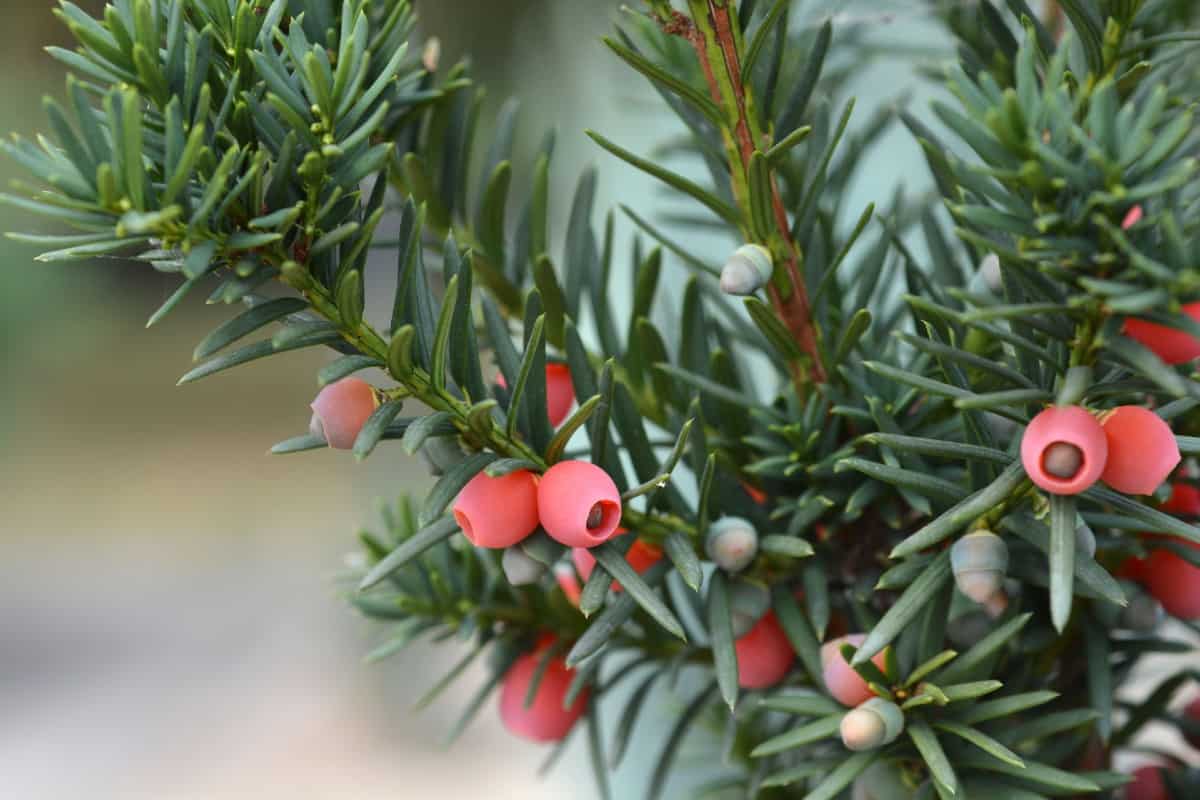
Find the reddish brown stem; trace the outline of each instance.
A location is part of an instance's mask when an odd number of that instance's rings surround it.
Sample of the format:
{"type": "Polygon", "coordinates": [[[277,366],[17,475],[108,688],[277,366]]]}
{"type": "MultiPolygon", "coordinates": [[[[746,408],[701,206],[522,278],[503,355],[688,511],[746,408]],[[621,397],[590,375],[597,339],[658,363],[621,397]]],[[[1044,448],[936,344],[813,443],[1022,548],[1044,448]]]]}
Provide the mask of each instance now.
{"type": "MultiPolygon", "coordinates": [[[[772,174],[771,181],[773,211],[779,236],[786,248],[785,267],[789,286],[786,292],[773,282],[767,288],[777,315],[811,361],[806,374],[798,372],[795,377],[798,391],[808,381],[825,382],[827,378],[822,361],[801,265],[800,251],[792,236],[787,214],[777,183],[772,174]]],[[[742,72],[734,20],[728,8],[708,0],[709,15],[722,56],[722,66],[732,88],[737,119],[734,124],[731,160],[738,159],[729,166],[747,176],[751,158],[756,150],[756,123],[751,114],[742,72]]],[[[720,107],[725,100],[703,36],[693,23],[676,11],[671,20],[664,24],[664,31],[686,37],[696,52],[714,101],[720,107]]]]}

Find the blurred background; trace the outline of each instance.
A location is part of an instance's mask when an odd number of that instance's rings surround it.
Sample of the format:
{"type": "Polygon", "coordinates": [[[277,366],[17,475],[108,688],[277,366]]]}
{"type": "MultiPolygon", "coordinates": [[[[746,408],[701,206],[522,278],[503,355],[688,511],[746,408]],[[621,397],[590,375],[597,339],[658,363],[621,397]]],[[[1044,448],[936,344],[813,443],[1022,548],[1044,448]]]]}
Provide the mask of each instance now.
{"type": "MultiPolygon", "coordinates": [[[[348,609],[332,583],[358,527],[372,525],[376,501],[428,483],[418,465],[385,446],[365,465],[332,451],[276,459],[265,455],[271,444],[305,431],[321,353],[282,356],[177,389],[197,340],[232,311],[191,302],[148,333],[145,319],[174,290],[176,279],[121,260],[50,266],[33,263],[34,249],[4,241],[0,243],[0,796],[19,798],[408,798],[433,789],[457,799],[591,797],[590,774],[578,746],[540,783],[533,776],[546,751],[508,738],[489,706],[451,751],[440,745],[480,678],[471,675],[430,709],[414,715],[411,704],[459,654],[420,646],[377,665],[362,660],[379,636],[348,609]]],[[[469,51],[489,88],[489,114],[518,85],[526,99],[521,129],[529,146],[549,124],[559,127],[555,196],[567,199],[576,174],[589,161],[601,168],[601,209],[619,200],[652,214],[659,196],[647,181],[591,146],[582,130],[596,127],[633,151],[645,152],[674,130],[641,83],[614,60],[597,40],[617,15],[617,3],[592,0],[457,0],[419,3],[425,33],[442,39],[445,65],[469,51]]],[[[41,95],[62,92],[62,72],[40,48],[64,37],[45,0],[6,0],[0,30],[0,127],[28,134],[42,127],[41,95]]],[[[916,191],[929,184],[917,149],[897,130],[872,157],[871,178],[848,207],[886,196],[899,179],[916,191]]],[[[926,17],[892,18],[902,2],[840,3],[846,23],[871,26],[881,43],[907,48],[937,40],[926,17]]],[[[858,121],[912,87],[913,79],[900,54],[863,66],[858,121]]],[[[658,747],[644,729],[615,791],[628,797],[658,747]]],[[[0,230],[47,231],[44,222],[0,208],[0,230]]],[[[0,180],[16,176],[10,163],[0,161],[0,180]]]]}

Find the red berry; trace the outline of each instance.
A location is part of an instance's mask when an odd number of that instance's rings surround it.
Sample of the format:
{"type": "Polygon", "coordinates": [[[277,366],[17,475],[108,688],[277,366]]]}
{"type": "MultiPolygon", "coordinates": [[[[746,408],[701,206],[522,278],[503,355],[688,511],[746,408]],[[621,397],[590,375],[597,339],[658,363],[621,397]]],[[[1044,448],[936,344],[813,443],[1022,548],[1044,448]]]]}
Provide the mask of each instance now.
{"type": "Polygon", "coordinates": [[[537,503],[538,480],[534,474],[525,470],[518,470],[501,477],[491,477],[481,471],[461,491],[453,506],[454,517],[468,540],[478,547],[491,548],[507,548],[523,540],[537,528],[539,521],[537,503]]]}
{"type": "MultiPolygon", "coordinates": [[[[875,696],[863,678],[846,661],[841,651],[841,645],[849,644],[859,648],[866,639],[866,634],[853,634],[829,642],[821,646],[822,676],[828,692],[839,702],[848,707],[854,707],[875,696]]],[[[886,664],[886,649],[872,657],[872,663],[882,670],[886,664]]]]}
{"type": "Polygon", "coordinates": [[[352,449],[359,433],[378,405],[378,398],[373,387],[363,380],[351,377],[340,380],[323,388],[311,404],[313,414],[310,429],[314,434],[324,439],[332,449],[352,449]]]}
{"type": "MultiPolygon", "coordinates": [[[[1138,319],[1130,318],[1123,323],[1125,334],[1149,349],[1170,365],[1184,364],[1200,356],[1200,340],[1181,330],[1138,319]]],[[[1200,301],[1183,305],[1180,311],[1195,320],[1200,321],[1200,301]]]]}
{"type": "MultiPolygon", "coordinates": [[[[632,544],[626,554],[626,559],[630,565],[638,574],[642,574],[661,560],[664,552],[658,547],[637,538],[632,544]]],[[[596,563],[595,558],[588,549],[580,547],[572,548],[572,559],[581,578],[585,583],[589,578],[596,563]]],[[[621,587],[615,579],[611,585],[612,590],[617,592],[621,591],[621,587]]],[[[618,529],[617,536],[624,535],[629,532],[624,529],[618,529]]]]}
{"type": "Polygon", "coordinates": [[[582,461],[563,461],[551,467],[539,481],[537,495],[538,511],[543,528],[552,538],[569,547],[595,547],[616,535],[622,512],[620,493],[610,476],[598,466],[582,461]]]}
{"type": "MultiPolygon", "coordinates": [[[[547,415],[552,426],[557,427],[567,418],[575,402],[575,395],[569,369],[565,364],[557,363],[551,363],[546,366],[546,383],[547,415]]],[[[503,388],[508,388],[507,382],[503,375],[498,373],[495,379],[496,384],[503,388]]]]}
{"type": "Polygon", "coordinates": [[[515,735],[536,742],[554,742],[564,739],[574,724],[586,711],[589,691],[583,690],[569,708],[564,708],[564,701],[575,674],[560,657],[551,658],[535,693],[532,704],[527,708],[525,703],[528,690],[544,654],[544,646],[518,658],[505,677],[500,695],[500,716],[505,727],[515,735]]]}
{"type": "Polygon", "coordinates": [[[1039,487],[1054,494],[1071,495],[1083,492],[1098,480],[1104,469],[1108,454],[1108,443],[1100,423],[1084,408],[1077,406],[1063,406],[1046,408],[1030,422],[1023,434],[1020,449],[1023,466],[1030,479],[1039,487]]]}
{"type": "Polygon", "coordinates": [[[1124,787],[1124,800],[1169,800],[1166,784],[1163,778],[1161,767],[1147,765],[1138,768],[1132,773],[1133,781],[1124,787]]]}
{"type": "Polygon", "coordinates": [[[1172,487],[1172,493],[1170,497],[1163,505],[1163,509],[1172,513],[1191,516],[1200,516],[1200,490],[1190,484],[1176,483],[1172,487]]]}
{"type": "Polygon", "coordinates": [[[1191,701],[1185,708],[1183,713],[1184,719],[1191,723],[1192,728],[1184,734],[1185,740],[1195,749],[1200,750],[1200,695],[1191,701]]]}
{"type": "MultiPolygon", "coordinates": [[[[1168,613],[1185,620],[1200,620],[1200,569],[1170,550],[1158,549],[1142,560],[1137,572],[1150,593],[1157,599],[1168,613]]],[[[1176,539],[1176,544],[1200,550],[1200,544],[1176,539]]]]}
{"type": "Polygon", "coordinates": [[[550,422],[553,427],[557,427],[566,420],[575,402],[575,393],[569,369],[565,364],[551,363],[546,366],[547,411],[550,422]]]}
{"type": "Polygon", "coordinates": [[[1120,406],[1103,416],[1102,426],[1107,442],[1108,452],[1101,479],[1115,490],[1130,494],[1151,494],[1167,479],[1182,459],[1175,437],[1168,424],[1153,412],[1141,406],[1120,406]]]}
{"type": "Polygon", "coordinates": [[[749,632],[735,641],[735,650],[738,666],[740,687],[748,689],[763,689],[777,684],[786,677],[795,659],[795,653],[787,636],[774,613],[769,610],[749,632]]]}
{"type": "Polygon", "coordinates": [[[1138,203],[1130,208],[1122,220],[1121,227],[1124,230],[1128,230],[1134,226],[1143,219],[1144,215],[1143,207],[1138,203]]]}

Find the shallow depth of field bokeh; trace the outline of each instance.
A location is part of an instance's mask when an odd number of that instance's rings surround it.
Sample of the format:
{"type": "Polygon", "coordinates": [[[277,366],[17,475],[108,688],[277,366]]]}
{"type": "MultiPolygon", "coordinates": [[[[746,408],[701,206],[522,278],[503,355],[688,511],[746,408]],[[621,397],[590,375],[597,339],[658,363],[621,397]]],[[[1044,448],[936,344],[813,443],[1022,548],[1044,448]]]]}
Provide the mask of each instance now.
{"type": "MultiPolygon", "coordinates": [[[[195,341],[231,311],[194,302],[150,332],[143,329],[148,314],[173,290],[174,279],[119,261],[49,266],[32,263],[33,249],[5,242],[0,248],[0,684],[0,796],[16,798],[388,798],[426,796],[436,786],[455,798],[562,797],[564,783],[581,770],[569,763],[543,783],[532,777],[545,753],[506,737],[489,705],[453,751],[440,746],[480,675],[419,716],[411,704],[458,655],[448,648],[414,650],[377,666],[362,662],[378,635],[347,609],[332,581],[360,523],[371,523],[374,499],[426,485],[419,467],[391,450],[362,465],[335,453],[276,459],[265,454],[272,443],[304,431],[322,353],[306,353],[251,367],[183,389],[173,384],[189,366],[195,341]]],[[[62,92],[61,72],[40,46],[64,38],[45,0],[7,0],[0,19],[0,127],[30,133],[43,124],[40,95],[62,92]]],[[[545,22],[507,24],[477,1],[471,27],[434,8],[426,27],[442,33],[448,59],[471,47],[482,67],[501,75],[518,34],[550,39],[562,15],[545,12],[545,22]]],[[[0,228],[46,230],[44,222],[4,210],[0,228]]],[[[591,32],[603,29],[607,10],[582,2],[591,32]]],[[[567,88],[548,86],[545,105],[570,109],[567,88]]],[[[531,12],[536,3],[504,3],[512,11],[531,12]]],[[[5,183],[17,174],[8,162],[0,165],[5,183]]]]}
{"type": "MultiPolygon", "coordinates": [[[[385,446],[365,465],[331,452],[268,458],[269,445],[304,431],[321,353],[282,356],[177,389],[199,336],[232,313],[193,301],[152,331],[143,330],[146,317],[174,289],[176,279],[121,261],[50,266],[33,263],[33,249],[4,241],[0,252],[0,796],[18,798],[402,798],[426,796],[527,799],[591,795],[589,771],[577,746],[542,783],[533,776],[546,751],[508,738],[489,705],[452,751],[440,744],[480,679],[476,670],[431,708],[415,715],[411,704],[458,656],[452,648],[417,647],[380,665],[362,661],[382,631],[369,628],[348,610],[332,581],[359,525],[371,525],[375,499],[428,485],[418,464],[385,446]]],[[[488,113],[518,84],[526,98],[522,128],[529,144],[544,125],[557,123],[560,135],[555,164],[558,197],[568,197],[573,176],[589,161],[600,166],[602,208],[619,199],[651,213],[659,202],[649,183],[591,147],[581,131],[594,126],[643,153],[672,129],[645,90],[597,42],[617,4],[590,0],[459,0],[421,4],[425,33],[441,37],[447,59],[469,49],[490,89],[488,113]]],[[[7,0],[0,20],[0,128],[28,133],[42,125],[41,94],[61,92],[61,71],[39,47],[63,36],[45,1],[7,0]]],[[[878,183],[859,189],[864,199],[884,197],[898,176],[922,185],[925,176],[915,148],[898,132],[877,159],[878,183]]],[[[905,89],[895,64],[883,60],[864,70],[858,120],[905,89]]],[[[876,13],[886,3],[858,2],[862,24],[878,25],[880,42],[921,40],[925,22],[897,26],[876,13]]],[[[47,230],[41,221],[0,209],[2,229],[47,230]]],[[[634,781],[657,746],[646,739],[619,780],[634,781]]],[[[388,266],[379,265],[372,304],[386,305],[388,266]]],[[[0,161],[0,179],[13,178],[12,164],[0,161]]]]}

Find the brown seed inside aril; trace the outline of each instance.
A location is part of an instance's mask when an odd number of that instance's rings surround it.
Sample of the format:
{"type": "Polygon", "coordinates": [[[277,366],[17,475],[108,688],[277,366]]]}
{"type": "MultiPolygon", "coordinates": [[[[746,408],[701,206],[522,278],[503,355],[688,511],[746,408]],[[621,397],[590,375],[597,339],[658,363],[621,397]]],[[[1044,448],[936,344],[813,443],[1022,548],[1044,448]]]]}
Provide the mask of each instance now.
{"type": "Polygon", "coordinates": [[[1063,479],[1070,479],[1078,473],[1083,463],[1083,453],[1078,447],[1067,442],[1055,442],[1046,449],[1043,458],[1043,467],[1047,473],[1055,477],[1063,479]]]}
{"type": "Polygon", "coordinates": [[[586,526],[589,530],[597,528],[603,523],[604,515],[604,510],[602,504],[597,503],[591,508],[586,521],[586,526]]]}

